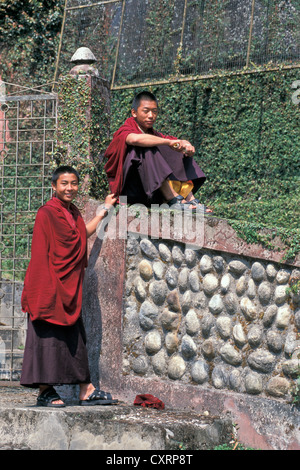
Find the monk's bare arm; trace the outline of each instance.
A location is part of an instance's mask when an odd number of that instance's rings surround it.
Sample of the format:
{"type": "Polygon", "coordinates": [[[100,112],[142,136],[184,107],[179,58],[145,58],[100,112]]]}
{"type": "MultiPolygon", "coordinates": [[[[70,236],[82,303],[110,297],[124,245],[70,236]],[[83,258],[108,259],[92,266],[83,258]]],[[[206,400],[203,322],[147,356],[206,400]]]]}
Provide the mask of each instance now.
{"type": "Polygon", "coordinates": [[[144,147],[149,147],[159,145],[167,145],[182,153],[187,154],[185,155],[191,156],[195,153],[195,149],[188,141],[179,139],[177,140],[164,138],[150,134],[138,134],[132,133],[127,136],[126,141],[128,145],[144,147]]]}
{"type": "Polygon", "coordinates": [[[94,234],[96,230],[98,225],[103,219],[107,214],[111,207],[115,204],[117,199],[114,196],[114,194],[110,194],[105,198],[104,207],[100,209],[99,213],[89,222],[86,225],[87,238],[94,234]]]}
{"type": "Polygon", "coordinates": [[[170,139],[166,139],[161,137],[150,134],[138,134],[132,133],[127,136],[126,141],[128,145],[145,147],[149,147],[159,145],[167,145],[171,146],[172,143],[177,142],[175,141],[170,139]]]}

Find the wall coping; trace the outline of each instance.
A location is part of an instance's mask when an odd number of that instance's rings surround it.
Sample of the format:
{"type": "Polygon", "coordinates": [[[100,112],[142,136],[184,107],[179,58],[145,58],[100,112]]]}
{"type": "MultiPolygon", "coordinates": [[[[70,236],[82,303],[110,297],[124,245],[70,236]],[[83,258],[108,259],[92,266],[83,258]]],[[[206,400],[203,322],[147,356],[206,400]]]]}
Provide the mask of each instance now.
{"type": "MultiPolygon", "coordinates": [[[[166,233],[162,234],[161,213],[156,212],[146,208],[145,206],[140,206],[142,211],[141,218],[128,214],[128,208],[125,209],[123,214],[118,213],[116,216],[116,224],[117,236],[122,232],[124,238],[124,229],[121,225],[127,223],[127,234],[136,235],[157,239],[161,238],[167,240],[171,240],[189,245],[194,249],[200,249],[204,248],[212,250],[274,262],[284,264],[291,266],[300,267],[300,253],[292,260],[282,260],[287,251],[279,236],[274,237],[273,244],[278,248],[274,250],[264,247],[262,244],[248,243],[239,236],[236,231],[230,224],[231,220],[200,214],[199,217],[199,226],[203,233],[195,235],[195,239],[188,239],[183,231],[179,236],[176,229],[176,221],[184,220],[181,214],[170,213],[170,233],[166,233]],[[155,222],[160,215],[159,225],[155,222]],[[153,229],[153,219],[154,221],[155,229],[153,229]]],[[[85,209],[88,213],[95,211],[100,202],[93,200],[89,200],[85,209]]],[[[271,235],[273,233],[271,228],[264,228],[263,233],[271,235]]],[[[198,226],[194,223],[193,231],[198,226]]],[[[240,222],[232,219],[232,223],[240,222]]],[[[195,216],[192,217],[195,222],[195,216]]],[[[135,207],[139,210],[138,206],[135,207]]]]}

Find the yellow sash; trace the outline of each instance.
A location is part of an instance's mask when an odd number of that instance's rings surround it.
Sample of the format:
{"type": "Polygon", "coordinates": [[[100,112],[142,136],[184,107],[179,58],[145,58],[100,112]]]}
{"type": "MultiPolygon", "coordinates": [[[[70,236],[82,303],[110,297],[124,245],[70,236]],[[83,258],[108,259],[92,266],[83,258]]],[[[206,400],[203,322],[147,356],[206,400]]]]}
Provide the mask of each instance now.
{"type": "Polygon", "coordinates": [[[192,190],[194,186],[192,181],[187,181],[183,182],[177,181],[173,181],[169,180],[169,183],[171,187],[176,193],[186,198],[188,195],[192,190]]]}

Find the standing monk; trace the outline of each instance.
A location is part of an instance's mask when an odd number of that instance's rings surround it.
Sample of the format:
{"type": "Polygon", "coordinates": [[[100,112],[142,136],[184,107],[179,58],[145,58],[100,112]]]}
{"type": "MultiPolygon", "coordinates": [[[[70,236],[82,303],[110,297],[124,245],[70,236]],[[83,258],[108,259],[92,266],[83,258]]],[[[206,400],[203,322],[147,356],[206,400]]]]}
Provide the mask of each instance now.
{"type": "MultiPolygon", "coordinates": [[[[138,94],[134,99],[132,105],[131,116],[115,133],[112,141],[105,153],[104,157],[108,159],[105,167],[111,191],[118,197],[122,195],[127,196],[127,203],[142,203],[148,206],[154,203],[159,204],[166,202],[171,208],[194,209],[200,204],[193,194],[202,186],[206,177],[193,158],[196,149],[187,141],[164,135],[154,130],[153,127],[158,115],[158,102],[156,97],[147,90],[138,94]]],[[[205,212],[211,212],[211,210],[205,208],[205,212]]]]}
{"type": "Polygon", "coordinates": [[[82,302],[82,288],[84,273],[87,263],[87,238],[94,233],[98,224],[105,216],[116,200],[113,194],[107,196],[103,207],[99,214],[86,225],[78,209],[72,202],[78,192],[79,176],[76,170],[68,166],[61,166],[54,171],[52,178],[53,198],[38,210],[34,226],[30,262],[26,273],[22,295],[22,310],[28,314],[28,328],[20,383],[25,386],[39,389],[37,405],[42,406],[61,407],[65,405],[54,389],[54,385],[71,384],[80,384],[80,405],[108,404],[115,403],[110,394],[95,388],[91,382],[89,369],[84,326],[81,318],[82,302]]]}

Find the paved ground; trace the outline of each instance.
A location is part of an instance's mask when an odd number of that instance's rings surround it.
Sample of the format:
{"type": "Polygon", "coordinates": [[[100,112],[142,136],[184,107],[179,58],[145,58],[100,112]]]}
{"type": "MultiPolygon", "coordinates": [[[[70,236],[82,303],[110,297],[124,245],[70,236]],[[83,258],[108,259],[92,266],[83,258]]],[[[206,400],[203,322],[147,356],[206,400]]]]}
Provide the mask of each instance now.
{"type": "Polygon", "coordinates": [[[36,404],[36,398],[38,393],[37,390],[33,390],[27,389],[23,387],[13,386],[14,387],[6,386],[0,386],[0,407],[32,406],[36,404]]]}

